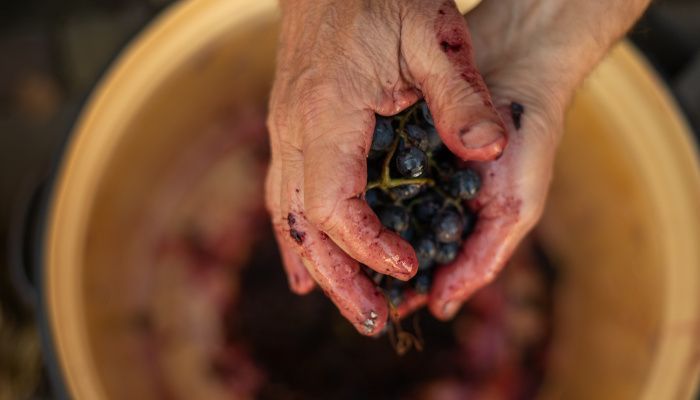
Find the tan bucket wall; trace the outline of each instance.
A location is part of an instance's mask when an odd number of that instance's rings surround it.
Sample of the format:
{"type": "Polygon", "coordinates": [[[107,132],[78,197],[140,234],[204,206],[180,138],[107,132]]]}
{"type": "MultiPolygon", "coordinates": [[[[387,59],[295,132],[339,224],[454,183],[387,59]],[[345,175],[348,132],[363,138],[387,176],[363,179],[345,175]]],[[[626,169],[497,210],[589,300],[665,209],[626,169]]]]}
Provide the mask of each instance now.
{"type": "MultiPolygon", "coordinates": [[[[570,111],[548,206],[539,230],[562,273],[552,367],[543,391],[543,397],[572,399],[685,398],[692,392],[697,374],[700,291],[700,176],[688,131],[661,85],[629,45],[618,46],[584,85],[570,111]]],[[[210,120],[247,102],[264,104],[270,84],[276,38],[274,1],[228,1],[200,0],[181,3],[165,14],[128,49],[92,97],[76,129],[62,169],[52,209],[46,257],[48,294],[51,321],[59,356],[70,387],[78,399],[146,398],[155,392],[136,339],[122,328],[130,305],[121,293],[143,271],[136,266],[122,263],[135,227],[132,223],[148,200],[148,195],[182,151],[197,142],[196,132],[210,120]]]]}

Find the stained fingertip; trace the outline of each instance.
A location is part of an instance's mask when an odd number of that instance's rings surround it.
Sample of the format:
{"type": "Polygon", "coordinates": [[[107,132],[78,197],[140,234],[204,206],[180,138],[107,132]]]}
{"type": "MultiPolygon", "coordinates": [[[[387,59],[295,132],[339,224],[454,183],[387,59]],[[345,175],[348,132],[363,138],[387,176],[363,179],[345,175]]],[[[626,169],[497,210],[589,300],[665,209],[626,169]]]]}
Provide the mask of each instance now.
{"type": "Polygon", "coordinates": [[[428,309],[433,316],[437,319],[443,321],[447,321],[452,319],[456,315],[460,308],[461,302],[457,300],[436,300],[431,297],[428,301],[428,309]]]}
{"type": "Polygon", "coordinates": [[[290,250],[284,251],[283,260],[287,274],[288,282],[291,291],[296,294],[303,295],[310,293],[315,288],[315,283],[304,266],[300,257],[295,254],[291,254],[290,250]]]}
{"type": "Polygon", "coordinates": [[[410,279],[416,274],[418,267],[418,261],[413,247],[398,235],[383,227],[378,217],[363,199],[352,198],[344,200],[330,213],[323,214],[316,220],[325,222],[320,226],[342,250],[361,263],[380,273],[391,276],[404,281],[410,279]]]}
{"type": "Polygon", "coordinates": [[[315,287],[315,283],[302,261],[299,255],[281,237],[284,233],[279,227],[275,227],[275,237],[277,241],[283,267],[285,271],[290,289],[294,293],[300,295],[305,295],[312,291],[315,287]]]}
{"type": "Polygon", "coordinates": [[[354,323],[355,328],[363,335],[368,336],[374,336],[382,332],[386,324],[388,316],[388,309],[385,305],[384,307],[380,307],[375,310],[371,310],[367,313],[359,320],[354,323]]]}
{"type": "Polygon", "coordinates": [[[381,332],[384,328],[388,318],[389,310],[387,304],[383,295],[367,277],[363,273],[359,273],[350,281],[346,283],[346,287],[339,286],[334,288],[330,287],[323,290],[336,305],[346,319],[348,319],[360,334],[367,336],[373,336],[381,332]]]}
{"type": "Polygon", "coordinates": [[[293,228],[304,233],[303,244],[289,240],[287,244],[291,246],[297,246],[304,249],[298,254],[310,276],[323,291],[333,302],[341,313],[361,334],[371,336],[382,330],[386,322],[388,311],[387,305],[383,295],[366,274],[362,272],[357,261],[350,257],[323,233],[311,225],[304,216],[300,215],[293,221],[293,228]]]}
{"type": "MultiPolygon", "coordinates": [[[[383,271],[379,271],[403,281],[407,281],[416,275],[418,268],[418,259],[412,246],[398,235],[388,230],[383,229],[378,238],[377,245],[382,249],[384,265],[388,264],[390,268],[383,271]]],[[[380,265],[375,258],[371,263],[370,267],[376,270],[380,269],[380,265]]]]}
{"type": "Polygon", "coordinates": [[[448,320],[453,318],[459,310],[460,306],[461,306],[461,302],[455,300],[451,300],[443,304],[442,309],[442,313],[440,316],[440,318],[448,320]]]}

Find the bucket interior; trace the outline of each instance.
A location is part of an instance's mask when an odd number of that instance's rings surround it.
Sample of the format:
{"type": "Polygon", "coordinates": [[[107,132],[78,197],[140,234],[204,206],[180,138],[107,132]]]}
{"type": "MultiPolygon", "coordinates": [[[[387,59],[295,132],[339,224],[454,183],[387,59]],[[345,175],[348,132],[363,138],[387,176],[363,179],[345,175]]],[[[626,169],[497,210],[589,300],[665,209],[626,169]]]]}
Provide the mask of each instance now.
{"type": "MultiPolygon", "coordinates": [[[[348,363],[358,365],[356,376],[337,377],[336,387],[344,382],[384,382],[388,385],[407,386],[422,363],[436,363],[435,356],[451,350],[453,325],[434,322],[421,313],[426,336],[424,352],[398,358],[387,341],[361,337],[335,313],[320,291],[302,298],[289,294],[263,205],[263,187],[268,153],[264,123],[267,98],[272,80],[277,39],[276,18],[270,15],[231,29],[167,75],[136,112],[126,116],[104,163],[94,195],[86,212],[88,222],[76,277],[89,354],[104,393],[110,398],[234,398],[261,389],[270,398],[297,398],[286,380],[301,382],[307,370],[330,379],[348,363]],[[334,353],[325,366],[307,364],[319,359],[308,354],[315,341],[334,353]],[[384,376],[357,360],[387,352],[384,376]],[[221,343],[228,343],[230,334],[250,339],[244,344],[230,346],[221,357],[221,343]],[[275,353],[288,367],[269,368],[275,353]],[[329,338],[336,338],[340,345],[327,345],[329,338]],[[212,353],[223,358],[212,362],[212,353]]],[[[544,218],[521,253],[529,254],[533,244],[556,272],[553,295],[551,338],[548,342],[546,370],[534,393],[545,398],[639,398],[645,389],[662,336],[660,330],[665,305],[667,252],[658,200],[648,195],[642,164],[649,163],[633,151],[624,151],[628,142],[618,132],[630,129],[601,108],[601,92],[583,88],[570,109],[544,218]]],[[[399,390],[364,394],[390,398],[387,393],[425,399],[425,391],[407,396],[399,390]]],[[[438,380],[440,371],[432,370],[424,373],[438,380]]],[[[320,399],[325,393],[311,393],[320,399]]]]}

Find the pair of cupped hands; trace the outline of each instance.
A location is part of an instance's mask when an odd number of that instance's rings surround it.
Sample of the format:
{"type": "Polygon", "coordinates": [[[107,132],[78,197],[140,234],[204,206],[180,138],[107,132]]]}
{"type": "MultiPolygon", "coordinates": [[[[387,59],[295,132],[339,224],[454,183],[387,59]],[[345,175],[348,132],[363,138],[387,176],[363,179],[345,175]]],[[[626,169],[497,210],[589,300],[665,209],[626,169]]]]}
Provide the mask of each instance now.
{"type": "Polygon", "coordinates": [[[440,319],[451,319],[464,301],[494,278],[542,213],[551,176],[554,156],[561,134],[565,109],[578,85],[609,48],[639,16],[650,0],[484,0],[465,17],[451,0],[281,0],[282,22],[275,80],[271,96],[268,123],[272,157],[266,183],[266,200],[291,289],[301,295],[319,286],[360,333],[372,335],[384,329],[390,310],[382,293],[360,268],[360,264],[405,281],[417,273],[418,263],[411,245],[383,226],[363,198],[367,179],[366,161],[377,115],[392,116],[424,98],[430,108],[438,132],[449,150],[469,163],[482,177],[482,190],[469,204],[478,213],[478,223],[455,261],[437,270],[429,294],[412,303],[412,309],[426,304],[433,315],[440,319]],[[514,120],[511,108],[513,102],[523,106],[524,113],[514,120]]]}

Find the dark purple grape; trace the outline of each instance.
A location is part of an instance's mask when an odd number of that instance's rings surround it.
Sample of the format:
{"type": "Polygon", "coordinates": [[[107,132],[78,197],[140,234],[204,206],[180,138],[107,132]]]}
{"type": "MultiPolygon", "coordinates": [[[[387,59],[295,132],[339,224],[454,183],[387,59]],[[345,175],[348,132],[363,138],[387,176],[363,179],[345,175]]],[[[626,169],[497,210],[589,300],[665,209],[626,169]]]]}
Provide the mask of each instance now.
{"type": "Polygon", "coordinates": [[[412,226],[411,227],[409,222],[409,227],[405,230],[401,232],[400,231],[400,236],[405,240],[409,242],[413,240],[415,233],[415,231],[412,226]]]}
{"type": "Polygon", "coordinates": [[[387,295],[389,299],[389,300],[394,307],[398,307],[403,299],[403,288],[395,287],[391,288],[387,290],[387,295]]]}
{"type": "Polygon", "coordinates": [[[405,208],[393,205],[383,206],[379,211],[379,218],[384,226],[393,231],[399,233],[405,231],[409,228],[409,214],[405,208]]]}
{"type": "Polygon", "coordinates": [[[457,256],[460,248],[460,244],[455,242],[450,243],[439,243],[435,258],[435,261],[439,264],[447,264],[454,260],[457,256]]]}
{"type": "Polygon", "coordinates": [[[433,266],[435,257],[437,250],[437,246],[434,240],[431,237],[425,236],[419,239],[415,242],[414,247],[419,264],[419,270],[424,270],[428,269],[433,266]]]}
{"type": "Polygon", "coordinates": [[[472,232],[476,223],[477,219],[477,214],[469,210],[465,210],[464,217],[464,226],[462,234],[462,240],[465,240],[472,232]]]}
{"type": "Polygon", "coordinates": [[[371,149],[373,152],[382,153],[387,151],[390,149],[395,137],[395,132],[392,126],[391,119],[379,116],[376,116],[376,123],[372,140],[371,149]]]}
{"type": "Polygon", "coordinates": [[[429,292],[430,287],[432,279],[431,278],[431,274],[427,271],[422,271],[417,274],[413,280],[413,286],[415,291],[420,294],[425,294],[429,292]]]}
{"type": "Polygon", "coordinates": [[[464,200],[470,200],[476,196],[481,186],[481,180],[478,174],[474,171],[470,169],[463,169],[454,173],[451,177],[449,183],[449,191],[452,196],[464,200]]]}
{"type": "Polygon", "coordinates": [[[428,123],[429,125],[434,126],[434,121],[431,113],[426,102],[423,100],[420,104],[420,107],[421,115],[424,121],[428,123]]]}
{"type": "Polygon", "coordinates": [[[442,148],[443,144],[442,140],[437,131],[435,127],[429,125],[426,130],[428,138],[428,152],[435,152],[442,148]]]}
{"type": "Polygon", "coordinates": [[[360,264],[361,269],[369,279],[373,281],[376,284],[380,284],[383,279],[386,276],[382,274],[373,270],[367,266],[363,264],[360,264]]]}
{"type": "Polygon", "coordinates": [[[423,151],[427,151],[429,147],[429,140],[428,133],[423,129],[417,125],[410,124],[406,126],[406,133],[411,143],[418,148],[423,151]]]}
{"type": "Polygon", "coordinates": [[[419,194],[422,188],[421,185],[415,184],[408,185],[404,185],[395,187],[390,189],[389,192],[392,197],[397,200],[405,200],[410,199],[414,197],[419,194]]]}
{"type": "Polygon", "coordinates": [[[374,272],[370,275],[370,279],[377,285],[379,285],[383,280],[383,279],[387,276],[379,272],[374,272]]]}
{"type": "Polygon", "coordinates": [[[377,181],[381,178],[382,168],[382,160],[368,160],[367,167],[367,181],[370,182],[377,181]]]}
{"type": "Polygon", "coordinates": [[[386,203],[389,201],[388,197],[381,189],[377,188],[369,189],[365,194],[365,200],[371,208],[375,208],[379,206],[384,203],[386,203]]]}
{"type": "Polygon", "coordinates": [[[432,229],[438,242],[447,243],[454,242],[459,240],[463,231],[464,221],[462,215],[454,208],[451,207],[440,212],[433,218],[432,229]]]}
{"type": "Polygon", "coordinates": [[[431,154],[432,159],[437,167],[432,169],[433,173],[442,182],[449,182],[450,177],[453,175],[456,169],[455,161],[455,157],[444,145],[431,154]]]}
{"type": "Polygon", "coordinates": [[[419,202],[415,205],[413,209],[413,213],[417,220],[421,223],[425,224],[429,224],[442,207],[443,203],[443,200],[440,196],[433,192],[431,192],[422,197],[419,202]]]}
{"type": "Polygon", "coordinates": [[[386,292],[390,302],[396,307],[400,305],[400,304],[403,299],[403,292],[406,286],[406,282],[401,281],[396,279],[386,279],[386,292]]]}
{"type": "Polygon", "coordinates": [[[399,173],[404,177],[415,178],[422,176],[427,168],[427,157],[425,153],[416,147],[411,146],[400,149],[396,157],[396,167],[399,173]]]}

